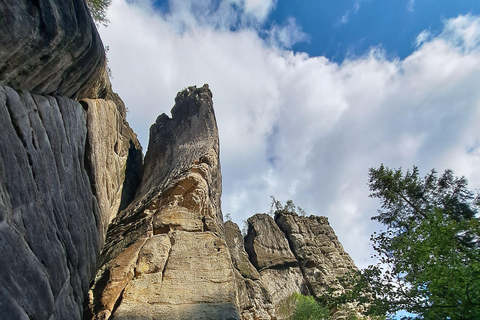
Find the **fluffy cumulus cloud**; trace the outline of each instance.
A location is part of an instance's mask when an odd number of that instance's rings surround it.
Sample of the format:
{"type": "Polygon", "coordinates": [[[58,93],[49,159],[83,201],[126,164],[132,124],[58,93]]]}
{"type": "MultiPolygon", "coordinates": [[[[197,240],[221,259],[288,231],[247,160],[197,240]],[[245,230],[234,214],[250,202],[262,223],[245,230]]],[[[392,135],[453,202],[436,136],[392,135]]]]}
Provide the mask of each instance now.
{"type": "Polygon", "coordinates": [[[425,173],[434,167],[440,171],[450,167],[459,175],[466,175],[472,187],[480,187],[480,17],[464,16],[445,21],[444,31],[439,35],[420,36],[415,52],[403,60],[387,59],[384,52],[375,49],[365,55],[336,64],[324,57],[313,57],[286,49],[292,42],[306,39],[294,21],[286,22],[283,33],[276,29],[278,41],[271,41],[262,34],[261,26],[276,1],[248,0],[217,1],[215,7],[203,0],[192,9],[197,1],[172,1],[169,13],[158,11],[145,1],[130,2],[118,0],[113,2],[109,12],[110,26],[101,30],[103,40],[110,49],[108,56],[113,75],[113,86],[129,107],[128,119],[145,147],[148,139],[148,129],[158,114],[170,112],[176,93],[187,86],[209,84],[214,96],[214,104],[219,128],[224,189],[222,203],[224,213],[230,213],[237,223],[256,213],[269,211],[272,194],[281,202],[291,198],[308,213],[327,216],[344,246],[360,267],[370,263],[369,235],[379,227],[369,219],[376,213],[377,201],[368,197],[367,176],[368,168],[385,164],[391,167],[411,168],[415,163],[425,173]],[[198,16],[199,5],[206,12],[202,17],[198,16]],[[211,10],[216,10],[216,18],[211,18],[211,10]]]}

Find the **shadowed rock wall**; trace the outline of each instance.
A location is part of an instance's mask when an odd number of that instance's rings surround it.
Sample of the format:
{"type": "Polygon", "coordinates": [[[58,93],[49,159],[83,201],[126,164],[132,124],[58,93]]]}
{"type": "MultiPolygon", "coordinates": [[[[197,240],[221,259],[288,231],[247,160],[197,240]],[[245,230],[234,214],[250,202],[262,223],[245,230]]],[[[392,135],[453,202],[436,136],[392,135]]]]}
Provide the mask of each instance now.
{"type": "Polygon", "coordinates": [[[60,96],[43,96],[16,91],[9,87],[0,86],[0,136],[2,144],[0,151],[0,260],[2,268],[0,278],[0,319],[81,319],[84,296],[96,268],[96,264],[104,239],[105,231],[112,216],[116,214],[120,204],[119,197],[122,193],[126,167],[131,142],[140,148],[135,136],[119,114],[113,103],[95,99],[95,103],[104,106],[96,110],[93,99],[84,105],[92,104],[86,111],[79,102],[60,96]],[[103,139],[93,128],[117,129],[108,139],[103,139]],[[104,167],[102,175],[94,173],[94,167],[104,167]]]}
{"type": "Polygon", "coordinates": [[[140,144],[125,119],[125,108],[122,101],[112,92],[106,71],[103,45],[89,14],[84,0],[9,0],[0,2],[0,143],[0,259],[0,319],[82,319],[83,302],[96,268],[108,224],[125,202],[131,201],[141,178],[142,157],[140,144]],[[110,99],[86,100],[80,103],[78,99],[102,97],[110,99]]]}
{"type": "Polygon", "coordinates": [[[224,239],[224,228],[220,206],[221,182],[218,133],[213,108],[212,95],[207,85],[201,88],[191,87],[179,93],[170,118],[164,114],[159,116],[150,130],[149,148],[145,158],[144,178],[134,201],[114,219],[108,231],[106,245],[101,258],[101,266],[90,293],[90,318],[101,319],[239,319],[234,273],[228,248],[224,239]]]}
{"type": "Polygon", "coordinates": [[[103,45],[88,11],[85,0],[72,0],[68,1],[52,0],[5,0],[0,2],[0,83],[19,90],[23,90],[38,94],[57,94],[76,99],[85,98],[104,98],[112,92],[106,69],[106,61],[103,45]]]}

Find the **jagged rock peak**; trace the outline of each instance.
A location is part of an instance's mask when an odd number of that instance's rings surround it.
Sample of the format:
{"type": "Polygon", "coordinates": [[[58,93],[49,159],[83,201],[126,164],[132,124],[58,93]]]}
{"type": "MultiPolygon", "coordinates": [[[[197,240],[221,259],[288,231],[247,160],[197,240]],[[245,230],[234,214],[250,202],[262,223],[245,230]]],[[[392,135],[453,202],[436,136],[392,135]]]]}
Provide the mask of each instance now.
{"type": "Polygon", "coordinates": [[[212,94],[207,84],[200,88],[193,86],[178,93],[175,102],[175,106],[171,109],[172,119],[164,114],[160,115],[150,129],[150,135],[149,146],[145,158],[144,178],[137,197],[142,197],[148,193],[155,194],[175,183],[177,179],[192,181],[197,184],[203,179],[208,187],[204,196],[208,196],[211,206],[202,208],[210,213],[205,215],[212,219],[216,230],[223,234],[223,219],[220,208],[221,186],[221,172],[219,158],[219,145],[218,130],[213,107],[212,94]]]}
{"type": "Polygon", "coordinates": [[[235,275],[229,251],[225,240],[222,214],[220,209],[221,177],[219,158],[218,132],[213,109],[212,94],[206,85],[201,88],[191,87],[178,94],[171,118],[165,115],[159,116],[150,130],[149,148],[146,155],[143,179],[135,200],[114,219],[108,230],[106,245],[101,258],[101,266],[90,292],[89,319],[135,319],[139,318],[158,319],[239,319],[237,290],[235,284],[235,275]]]}

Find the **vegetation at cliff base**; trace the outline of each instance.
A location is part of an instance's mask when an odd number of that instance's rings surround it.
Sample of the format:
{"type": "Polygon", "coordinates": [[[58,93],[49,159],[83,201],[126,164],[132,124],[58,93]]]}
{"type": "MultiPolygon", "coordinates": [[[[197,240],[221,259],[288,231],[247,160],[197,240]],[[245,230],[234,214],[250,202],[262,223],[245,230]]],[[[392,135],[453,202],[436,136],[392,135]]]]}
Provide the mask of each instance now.
{"type": "Polygon", "coordinates": [[[330,314],[328,309],[324,307],[320,304],[311,296],[307,296],[297,293],[293,293],[282,302],[279,312],[281,316],[288,318],[288,320],[331,320],[330,314]]]}
{"type": "Polygon", "coordinates": [[[369,313],[375,315],[387,314],[391,316],[402,309],[412,314],[401,319],[480,319],[480,223],[478,217],[479,200],[477,195],[468,189],[467,180],[463,177],[455,177],[450,169],[438,176],[434,169],[422,178],[417,167],[404,173],[401,169],[390,169],[382,165],[378,169],[372,168],[369,173],[369,185],[372,197],[380,200],[381,208],[373,219],[385,225],[386,229],[372,235],[371,240],[379,262],[371,266],[349,279],[353,285],[352,290],[342,297],[343,301],[358,301],[370,303],[369,313]]]}
{"type": "Polygon", "coordinates": [[[110,22],[106,16],[106,12],[108,8],[111,4],[112,0],[86,0],[90,13],[92,17],[97,24],[101,24],[105,26],[110,22]]]}

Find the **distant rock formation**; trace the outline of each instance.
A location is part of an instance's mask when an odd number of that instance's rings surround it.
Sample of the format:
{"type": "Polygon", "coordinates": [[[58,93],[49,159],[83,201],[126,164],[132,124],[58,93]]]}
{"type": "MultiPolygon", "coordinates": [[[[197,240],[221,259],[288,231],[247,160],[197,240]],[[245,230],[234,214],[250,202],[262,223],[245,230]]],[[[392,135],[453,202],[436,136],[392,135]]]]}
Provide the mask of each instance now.
{"type": "MultiPolygon", "coordinates": [[[[332,289],[338,294],[345,290],[338,281],[339,277],[344,276],[347,272],[358,270],[338,240],[326,217],[310,216],[299,216],[295,213],[284,210],[280,210],[275,213],[275,220],[267,214],[256,214],[248,219],[248,232],[244,239],[245,247],[241,243],[241,237],[238,227],[233,222],[226,221],[227,240],[232,256],[232,260],[236,269],[237,281],[240,294],[240,308],[243,320],[256,319],[281,319],[285,317],[280,310],[286,299],[293,293],[298,293],[311,295],[318,297],[332,289]],[[245,248],[249,259],[245,259],[245,248]],[[252,267],[256,268],[257,272],[251,271],[252,267]]],[[[344,313],[339,312],[333,315],[340,320],[344,313]]],[[[357,307],[349,306],[352,310],[357,307]]]]}
{"type": "Polygon", "coordinates": [[[311,295],[318,297],[331,289],[340,294],[345,289],[338,283],[338,278],[345,276],[348,272],[358,270],[350,256],[346,253],[330,225],[326,217],[316,216],[298,216],[297,214],[285,211],[277,211],[275,215],[275,220],[280,228],[285,234],[292,250],[298,261],[311,295]]]}

